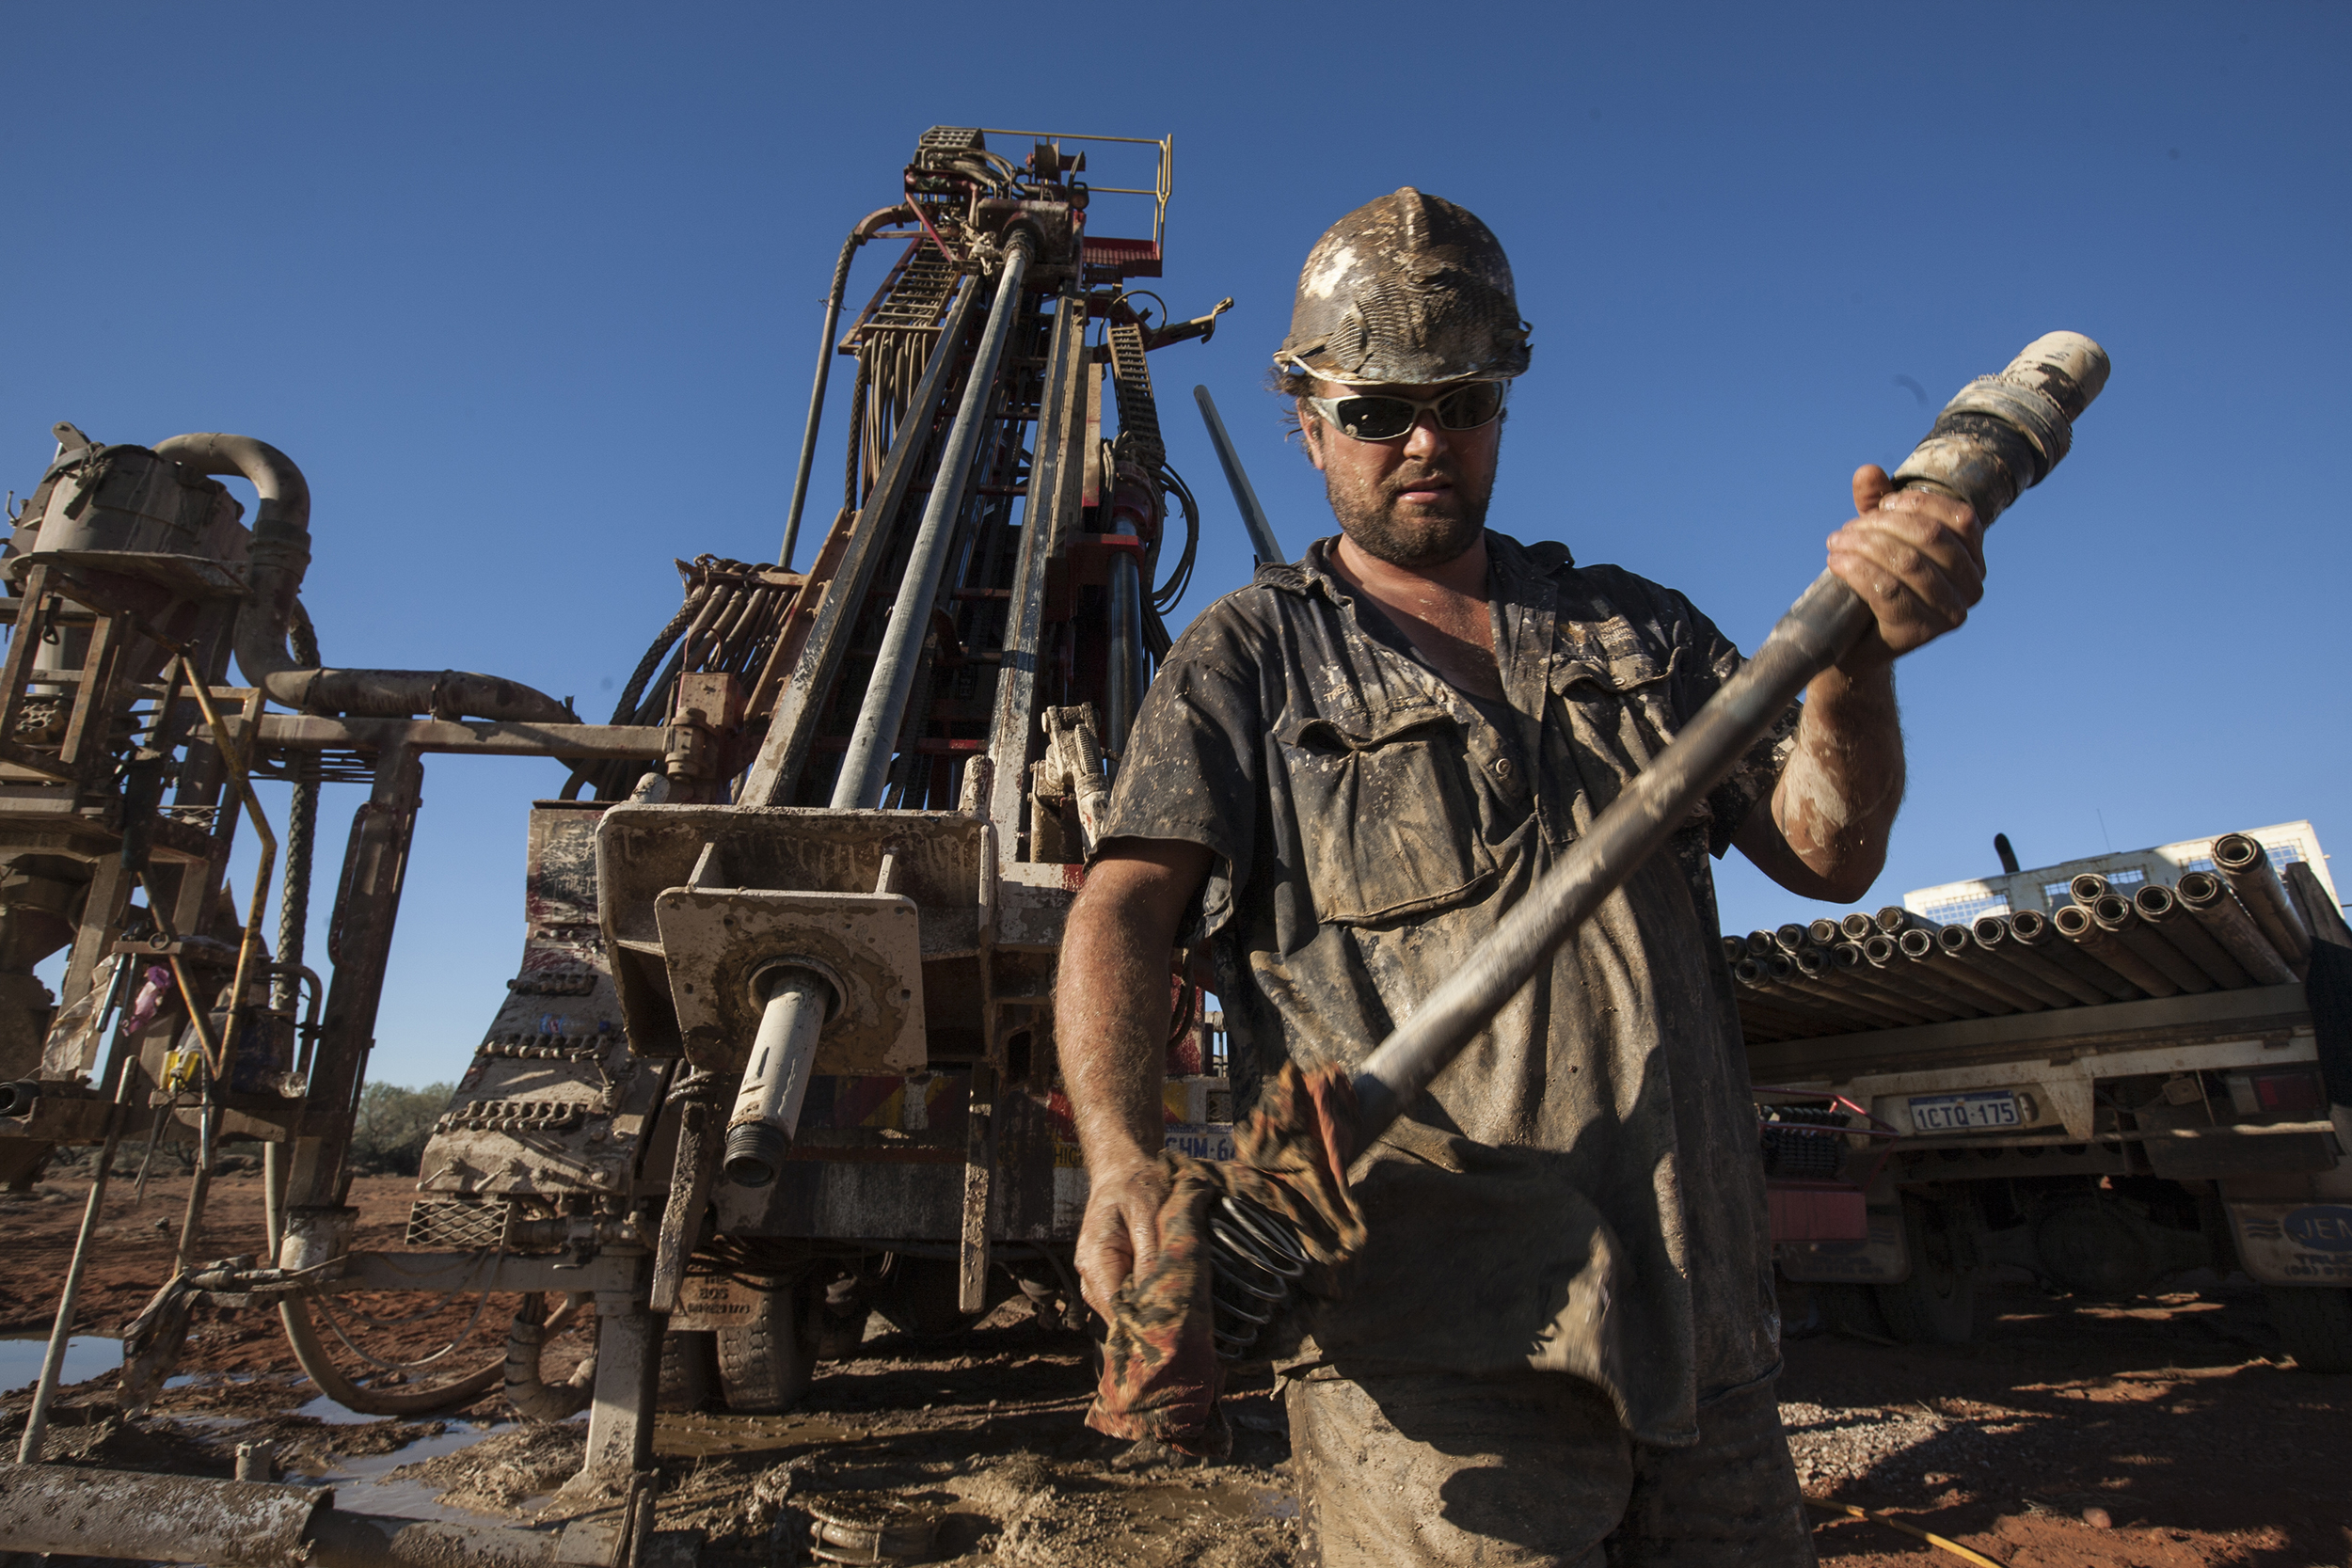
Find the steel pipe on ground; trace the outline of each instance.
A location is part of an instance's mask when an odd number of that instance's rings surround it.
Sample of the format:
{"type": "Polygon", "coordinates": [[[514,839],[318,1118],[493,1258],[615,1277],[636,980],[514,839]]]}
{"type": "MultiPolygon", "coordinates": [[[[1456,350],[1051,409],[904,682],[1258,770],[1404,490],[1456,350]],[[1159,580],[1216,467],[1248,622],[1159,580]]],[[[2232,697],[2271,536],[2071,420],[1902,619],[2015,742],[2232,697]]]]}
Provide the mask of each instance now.
{"type": "Polygon", "coordinates": [[[2214,990],[2215,982],[2179,951],[2141,922],[2131,899],[2109,891],[2093,902],[2089,911],[2095,925],[2162,974],[2185,993],[2199,994],[2214,990]]]}
{"type": "Polygon", "coordinates": [[[2100,993],[2101,1001],[2122,1001],[2139,999],[2143,993],[2137,986],[2105,964],[2081,946],[2063,938],[2057,931],[2049,917],[2034,911],[2015,911],[2007,919],[2010,940],[2075,976],[2083,984],[2100,993]]]}
{"type": "Polygon", "coordinates": [[[1869,914],[1860,911],[1852,911],[1839,918],[1838,928],[1848,941],[1866,942],[1871,935],[1878,934],[1878,927],[1869,914]]]}
{"type": "Polygon", "coordinates": [[[1824,948],[1834,947],[1845,938],[1839,922],[1824,917],[1810,922],[1807,927],[1808,935],[1814,943],[1824,948]]]}
{"type": "Polygon", "coordinates": [[[1010,241],[986,325],[957,412],[945,443],[920,524],[830,802],[832,809],[875,809],[881,802],[949,549],[969,485],[971,467],[1002,357],[1022,302],[1023,288],[1033,249],[1032,238],[1024,231],[1010,241]]]}
{"type": "Polygon", "coordinates": [[[2248,834],[2232,833],[2216,840],[2212,850],[2215,865],[2276,951],[2298,971],[2309,960],[2312,940],[2309,928],[2288,896],[2264,847],[2248,834]]]}
{"type": "Polygon", "coordinates": [[[0,1547],[16,1552],[259,1568],[266,1564],[305,1563],[320,1568],[554,1568],[564,1532],[487,1525],[448,1524],[344,1513],[334,1508],[332,1488],[53,1465],[0,1465],[0,1547]]]}
{"type": "Polygon", "coordinates": [[[2287,984],[2296,978],[2293,970],[2230,891],[2228,884],[2217,875],[2196,870],[2183,875],[2174,889],[2178,900],[2199,924],[2259,985],[2287,984]]]}
{"type": "Polygon", "coordinates": [[[2251,976],[2203,928],[2181,902],[2173,890],[2153,882],[2137,889],[2131,899],[2140,919],[2153,933],[2169,943],[2221,989],[2233,990],[2252,985],[2251,976]]]}
{"type": "Polygon", "coordinates": [[[2108,882],[2104,876],[2094,873],[2082,873],[2070,879],[2069,890],[2074,902],[2086,908],[2110,890],[2108,882]]]}
{"type": "Polygon", "coordinates": [[[2090,911],[2080,904],[2068,904],[2052,912],[2052,924],[2061,937],[2081,946],[2100,962],[2151,997],[2170,997],[2182,994],[2182,988],[2132,949],[2095,924],[2090,911]]]}
{"type": "Polygon", "coordinates": [[[1924,920],[1898,904],[1880,908],[1871,918],[1875,929],[1883,934],[1899,937],[1906,930],[1914,928],[1934,929],[1934,923],[1924,920]]]}

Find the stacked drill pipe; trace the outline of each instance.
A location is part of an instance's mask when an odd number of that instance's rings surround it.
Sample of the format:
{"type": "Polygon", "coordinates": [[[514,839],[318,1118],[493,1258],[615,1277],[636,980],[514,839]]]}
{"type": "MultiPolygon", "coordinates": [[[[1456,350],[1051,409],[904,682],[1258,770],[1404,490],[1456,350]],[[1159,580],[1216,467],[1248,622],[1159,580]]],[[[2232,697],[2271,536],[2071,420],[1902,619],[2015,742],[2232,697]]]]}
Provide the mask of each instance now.
{"type": "Polygon", "coordinates": [[[1896,906],[1722,938],[1747,1037],[1763,1042],[2290,983],[2298,978],[2309,953],[2310,932],[2260,845],[2244,835],[2227,835],[2215,846],[2216,872],[2187,872],[2174,888],[2146,882],[2126,895],[2094,873],[2075,878],[2068,887],[2073,900],[2045,914],[2030,909],[1944,927],[1896,906]]]}

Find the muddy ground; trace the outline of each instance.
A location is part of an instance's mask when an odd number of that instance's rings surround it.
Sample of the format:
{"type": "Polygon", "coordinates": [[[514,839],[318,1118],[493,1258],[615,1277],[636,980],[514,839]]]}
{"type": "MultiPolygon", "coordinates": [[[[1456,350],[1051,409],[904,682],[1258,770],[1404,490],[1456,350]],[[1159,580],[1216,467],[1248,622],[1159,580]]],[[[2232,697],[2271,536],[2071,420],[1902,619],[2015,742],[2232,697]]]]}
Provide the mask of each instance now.
{"type": "MultiPolygon", "coordinates": [[[[1899,1348],[1800,1330],[1788,1345],[1782,1409],[1809,1497],[1877,1510],[2018,1567],[2352,1564],[2352,1499],[2344,1481],[2352,1446],[2352,1378],[2295,1370],[2249,1283],[2201,1276],[2175,1281],[2173,1294],[2123,1306],[2050,1297],[2020,1278],[1997,1288],[1982,1342],[1965,1347],[1899,1348]]],[[[1298,1534],[1281,1411],[1260,1377],[1234,1401],[1235,1459],[1214,1468],[1144,1464],[1080,1424],[1089,1390],[1083,1342],[1037,1324],[1016,1300],[956,1340],[917,1346],[876,1328],[854,1359],[827,1363],[803,1407],[787,1417],[664,1416],[657,1438],[665,1478],[662,1524],[706,1529],[723,1560],[767,1564],[774,1524],[802,1535],[805,1509],[885,1497],[938,1522],[934,1560],[1053,1567],[1110,1562],[1274,1568],[1313,1560],[1298,1534]]],[[[580,1425],[519,1425],[492,1400],[433,1422],[350,1421],[299,1377],[270,1314],[199,1309],[180,1380],[146,1418],[123,1420],[106,1377],[74,1386],[62,1400],[49,1457],[119,1467],[229,1474],[238,1441],[271,1443],[290,1475],[332,1480],[345,1508],[516,1521],[562,1513],[552,1495],[578,1463],[580,1425]]],[[[84,1300],[83,1333],[114,1335],[167,1275],[185,1180],[157,1181],[139,1206],[119,1186],[84,1300]]],[[[0,1334],[44,1332],[81,1212],[82,1185],[69,1178],[0,1204],[9,1267],[0,1271],[0,1334]]],[[[1855,1565],[1960,1561],[1875,1522],[1835,1519],[1823,1511],[1822,1557],[1855,1565]]],[[[232,1177],[217,1184],[205,1249],[212,1257],[260,1250],[259,1183],[232,1177]]],[[[470,1303],[389,1329],[351,1322],[352,1338],[379,1356],[414,1356],[443,1342],[472,1315],[470,1303]]],[[[405,1179],[358,1181],[361,1246],[396,1244],[410,1196],[405,1179]]],[[[477,1365],[494,1355],[507,1303],[496,1302],[444,1366],[477,1365]]],[[[415,1312],[417,1303],[388,1296],[351,1304],[380,1322],[415,1312]]],[[[20,1432],[27,1393],[0,1393],[0,1432],[20,1432]]],[[[552,1348],[547,1370],[559,1374],[584,1342],[552,1348]]],[[[1806,1304],[1791,1292],[1790,1322],[1802,1325],[1806,1304]]]]}

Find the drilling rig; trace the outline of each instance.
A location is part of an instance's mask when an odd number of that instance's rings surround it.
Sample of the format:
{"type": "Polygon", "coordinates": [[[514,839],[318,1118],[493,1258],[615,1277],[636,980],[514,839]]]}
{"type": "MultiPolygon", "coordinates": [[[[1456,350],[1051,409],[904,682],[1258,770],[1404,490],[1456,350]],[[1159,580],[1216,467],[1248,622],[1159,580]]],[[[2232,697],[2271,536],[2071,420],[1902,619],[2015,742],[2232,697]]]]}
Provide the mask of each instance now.
{"type": "MultiPolygon", "coordinates": [[[[310,494],[295,462],[259,439],[211,434],[112,445],[59,424],[57,454],[24,510],[5,562],[10,635],[0,689],[0,1177],[25,1177],[56,1145],[101,1145],[95,1185],[18,1464],[0,1489],[0,1546],[180,1560],[386,1560],[391,1557],[622,1563],[647,1551],[652,1416],[663,1397],[772,1413],[801,1397],[825,1339],[877,1309],[901,1324],[953,1325],[1018,1289],[1049,1315],[1082,1315],[1069,1259],[1085,1185],[1057,1075],[1049,990],[1064,921],[1126,736],[1194,564],[1200,513],[1162,445],[1148,355],[1211,333],[1230,299],[1187,321],[1131,282],[1161,276],[1172,141],[938,127],[923,134],[895,198],[852,227],[834,275],[780,562],[681,561],[685,594],[601,725],[516,682],[451,671],[327,668],[299,594],[310,554],[310,494]],[[294,1360],[329,1396],[360,1414],[414,1416],[467,1404],[500,1387],[529,1416],[589,1415],[585,1462],[566,1494],[602,1504],[558,1531],[473,1529],[340,1514],[316,1490],[40,1466],[44,1418],[116,1149],[162,1139],[196,1149],[175,1273],[126,1340],[126,1396],[161,1386],[204,1298],[274,1302],[294,1360]],[[571,779],[530,814],[522,959],[430,1141],[402,1248],[355,1247],[351,1141],[429,754],[558,758],[571,779]],[[406,1383],[350,1371],[339,1295],[385,1290],[522,1295],[525,1308],[472,1366],[406,1383]],[[208,1178],[227,1144],[262,1145],[269,1216],[253,1256],[203,1256],[208,1178]],[[333,891],[331,972],[323,981],[303,952],[322,784],[367,784],[333,891]],[[841,502],[796,570],[832,364],[853,362],[841,502]],[[593,1314],[593,1372],[550,1385],[536,1365],[547,1336],[593,1314]],[[852,261],[867,244],[897,249],[871,298],[841,327],[852,261]],[[1150,184],[1089,185],[1088,153],[1150,160],[1150,184]],[[1149,213],[1148,238],[1095,234],[1090,214],[1099,198],[1149,213]],[[261,846],[253,884],[230,885],[230,849],[248,828],[261,846]],[[285,820],[270,822],[254,785],[291,783],[285,820]],[[53,1004],[32,968],[64,949],[64,984],[53,1004]],[[220,478],[250,480],[261,499],[249,525],[220,478]]],[[[1198,977],[1173,965],[1168,1120],[1211,1148],[1232,1114],[1198,977]]]]}

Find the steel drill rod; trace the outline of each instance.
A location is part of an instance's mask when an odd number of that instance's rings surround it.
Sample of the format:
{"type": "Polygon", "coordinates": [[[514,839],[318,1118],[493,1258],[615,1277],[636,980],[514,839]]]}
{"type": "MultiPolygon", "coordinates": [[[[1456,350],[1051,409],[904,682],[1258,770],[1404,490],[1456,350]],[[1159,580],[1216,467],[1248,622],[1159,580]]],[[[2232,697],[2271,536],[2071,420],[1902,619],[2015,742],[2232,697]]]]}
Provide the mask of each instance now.
{"type": "Polygon", "coordinates": [[[2049,917],[2035,910],[2014,911],[2008,918],[2010,938],[2024,951],[2030,951],[2044,957],[2056,967],[2066,971],[2100,994],[2102,1002],[2136,1000],[2142,994],[2137,986],[2102,962],[2083,947],[2061,937],[2049,917]]]}
{"type": "Polygon", "coordinates": [[[1962,1005],[1949,998],[1932,994],[1925,989],[1901,982],[1898,977],[1870,963],[1861,943],[1842,941],[1828,951],[1835,965],[1844,973],[1840,982],[1869,993],[1882,994],[1897,1000],[1909,1008],[1925,1013],[1932,1022],[1952,1022],[1963,1016],[1962,1005]]]}
{"type": "Polygon", "coordinates": [[[744,1187],[766,1187],[775,1180],[797,1129],[797,1121],[809,1084],[818,1039],[828,1012],[831,991],[825,980],[806,970],[787,968],[774,983],[764,1003],[761,1019],[731,1113],[724,1146],[723,1168],[729,1180],[744,1187]]]}
{"type": "Polygon", "coordinates": [[[2013,969],[2030,976],[2052,991],[2063,994],[2078,1005],[2096,1005],[2108,1000],[2104,992],[2065,968],[2016,941],[2010,916],[1984,915],[1973,923],[1971,935],[1979,948],[2009,963],[2013,969]]]}
{"type": "Polygon", "coordinates": [[[1017,234],[1009,245],[997,290],[955,420],[949,429],[922,519],[830,803],[833,809],[875,809],[880,804],[955,528],[968,487],[970,470],[999,363],[1022,302],[1023,285],[1033,249],[1028,235],[1017,234]]]}
{"type": "Polygon", "coordinates": [[[1937,933],[1938,943],[1980,974],[1994,980],[2025,998],[2032,1006],[2044,1009],[2073,1006],[2075,1000],[2070,993],[2024,972],[2019,966],[2011,962],[2007,956],[1979,942],[1972,927],[1964,924],[1945,927],[1937,933]]]}
{"type": "Polygon", "coordinates": [[[2143,923],[2224,990],[2242,989],[2253,984],[2250,974],[2200,925],[2172,889],[2151,882],[2135,891],[2132,901],[2143,923]]]}
{"type": "Polygon", "coordinates": [[[2169,997],[2181,994],[2181,988],[2116,938],[2094,923],[2090,911],[2080,904],[2068,904],[2053,911],[2051,923],[2062,938],[2078,944],[2092,957],[2150,997],[2169,997]]]}
{"type": "MultiPolygon", "coordinates": [[[[1824,569],[1748,661],[1517,904],[1470,958],[1369,1055],[1353,1075],[1359,1111],[1359,1148],[1378,1137],[1615,890],[1638,870],[1804,689],[1875,625],[1868,604],[1834,574],[1824,569]]],[[[1999,375],[1974,382],[1946,405],[1928,436],[1893,477],[1896,486],[1930,488],[1965,501],[1987,528],[2016,497],[2052,470],[2067,451],[2073,423],[2104,387],[2109,366],[2103,349],[2080,335],[2056,332],[2033,342],[1999,375]]]]}
{"type": "Polygon", "coordinates": [[[2111,892],[2099,896],[2089,909],[2095,925],[2158,972],[2181,990],[2196,995],[2215,989],[2213,980],[2186,959],[2176,948],[2141,924],[2137,911],[2130,899],[2111,892]]]}
{"type": "Polygon", "coordinates": [[[1277,565],[1288,562],[1206,387],[1197,385],[1194,393],[1220,464],[1252,545],[1253,554],[1260,564],[1277,565]]]}
{"type": "Polygon", "coordinates": [[[2286,984],[2296,979],[2292,968],[2270,943],[2218,875],[2200,871],[2183,875],[2176,885],[2176,896],[2192,916],[2233,957],[2256,983],[2265,985],[2286,984]]]}
{"type": "Polygon", "coordinates": [[[1996,1015],[2012,1009],[1952,977],[1953,966],[1939,963],[1940,955],[1925,933],[1920,933],[1928,957],[1923,958],[1905,952],[1898,939],[1881,932],[1861,944],[1867,961],[1892,984],[1906,985],[1972,1017],[1996,1015]]]}
{"type": "Polygon", "coordinates": [[[2232,833],[2216,840],[2211,853],[2217,868],[2276,951],[2293,967],[2309,962],[2311,933],[2287,895],[2264,846],[2248,834],[2232,833]]]}
{"type": "Polygon", "coordinates": [[[1943,1011],[1949,1020],[1980,1016],[1985,1009],[1973,997],[1931,983],[1899,953],[1894,939],[1874,932],[1867,942],[1846,943],[1861,955],[1880,985],[1943,1011]]]}
{"type": "MultiPolygon", "coordinates": [[[[1983,989],[2021,1011],[2044,1010],[2054,1004],[2031,988],[2018,983],[1986,954],[1975,945],[1972,933],[1964,927],[1940,927],[1931,935],[1937,948],[1955,963],[1955,973],[1965,973],[1983,989]]],[[[2060,1006],[2066,1005],[2062,993],[2051,992],[2060,1006]]]]}
{"type": "Polygon", "coordinates": [[[1931,984],[1938,984],[1969,997],[1979,1011],[2003,1016],[2022,1010],[2018,1004],[1981,976],[1943,951],[1931,930],[1915,927],[1895,939],[1900,956],[1931,984]]]}

